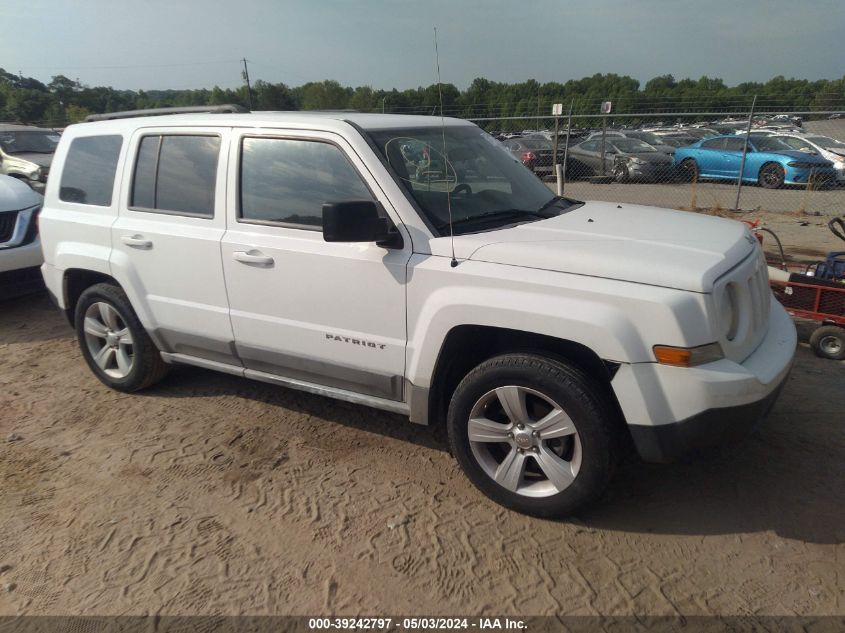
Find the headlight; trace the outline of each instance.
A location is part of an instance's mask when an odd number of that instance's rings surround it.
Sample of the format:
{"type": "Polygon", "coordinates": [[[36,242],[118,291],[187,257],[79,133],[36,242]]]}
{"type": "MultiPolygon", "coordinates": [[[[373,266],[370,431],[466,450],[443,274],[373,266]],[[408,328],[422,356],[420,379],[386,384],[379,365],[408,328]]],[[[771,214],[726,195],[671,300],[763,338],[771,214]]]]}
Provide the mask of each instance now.
{"type": "Polygon", "coordinates": [[[653,346],[653,352],[658,363],[668,365],[682,367],[691,367],[716,361],[724,358],[724,354],[719,343],[713,343],[691,348],[659,345],[653,346]]]}
{"type": "Polygon", "coordinates": [[[34,181],[36,181],[40,179],[42,174],[42,171],[40,167],[30,173],[29,178],[34,181]]]}

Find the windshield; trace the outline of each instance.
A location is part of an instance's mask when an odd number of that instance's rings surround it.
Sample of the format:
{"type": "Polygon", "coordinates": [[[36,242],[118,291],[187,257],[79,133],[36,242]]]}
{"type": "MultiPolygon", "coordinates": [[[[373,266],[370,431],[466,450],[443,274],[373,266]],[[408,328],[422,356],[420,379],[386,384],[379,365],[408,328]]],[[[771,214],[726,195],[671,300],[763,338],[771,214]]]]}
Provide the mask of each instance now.
{"type": "Polygon", "coordinates": [[[521,139],[521,143],[530,150],[540,150],[551,149],[553,145],[549,141],[542,139],[521,139]]]}
{"type": "Polygon", "coordinates": [[[629,137],[640,140],[646,143],[653,145],[658,145],[663,144],[663,140],[655,134],[647,132],[637,132],[635,133],[626,133],[629,137]]]}
{"type": "Polygon", "coordinates": [[[392,169],[406,192],[440,236],[449,235],[450,206],[454,234],[476,232],[514,223],[532,221],[560,214],[577,203],[557,196],[495,139],[476,126],[458,126],[385,129],[367,131],[381,157],[392,169]]]}
{"type": "Polygon", "coordinates": [[[773,151],[773,152],[789,150],[794,150],[791,146],[780,140],[774,137],[753,137],[751,139],[753,143],[759,151],[773,151]]]}
{"type": "Polygon", "coordinates": [[[54,153],[59,140],[59,135],[49,130],[42,131],[0,131],[0,145],[6,154],[23,153],[54,153]]]}
{"type": "Polygon", "coordinates": [[[838,152],[842,152],[845,151],[845,144],[841,141],[828,137],[818,136],[820,137],[808,137],[807,140],[827,150],[838,152]]]}
{"type": "Polygon", "coordinates": [[[617,151],[625,153],[639,153],[656,152],[657,150],[650,145],[640,140],[629,138],[622,138],[620,139],[614,138],[610,140],[610,144],[617,149],[617,151]]]}

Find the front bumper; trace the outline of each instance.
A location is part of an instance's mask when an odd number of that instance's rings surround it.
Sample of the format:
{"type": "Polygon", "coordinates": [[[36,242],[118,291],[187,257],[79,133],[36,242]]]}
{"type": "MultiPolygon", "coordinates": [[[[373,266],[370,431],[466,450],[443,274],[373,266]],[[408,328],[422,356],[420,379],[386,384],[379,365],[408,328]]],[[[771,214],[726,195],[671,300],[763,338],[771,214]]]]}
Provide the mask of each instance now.
{"type": "Polygon", "coordinates": [[[40,266],[43,261],[40,240],[37,236],[36,239],[30,243],[9,248],[0,249],[0,272],[12,271],[40,266]]]}
{"type": "Polygon", "coordinates": [[[840,174],[833,168],[818,169],[786,168],[784,184],[789,185],[806,185],[812,177],[817,184],[828,183],[834,183],[840,174]]]}
{"type": "Polygon", "coordinates": [[[664,164],[655,164],[647,163],[643,164],[633,163],[627,163],[630,179],[645,180],[650,180],[659,181],[671,179],[674,175],[674,168],[672,163],[664,164]]]}
{"type": "Polygon", "coordinates": [[[612,383],[637,450],[644,461],[668,462],[691,450],[729,442],[746,436],[769,411],[778,397],[791,368],[797,343],[796,328],[779,302],[771,301],[769,328],[765,338],[751,356],[739,363],[725,359],[693,368],[681,368],[651,363],[621,365],[612,383]]]}

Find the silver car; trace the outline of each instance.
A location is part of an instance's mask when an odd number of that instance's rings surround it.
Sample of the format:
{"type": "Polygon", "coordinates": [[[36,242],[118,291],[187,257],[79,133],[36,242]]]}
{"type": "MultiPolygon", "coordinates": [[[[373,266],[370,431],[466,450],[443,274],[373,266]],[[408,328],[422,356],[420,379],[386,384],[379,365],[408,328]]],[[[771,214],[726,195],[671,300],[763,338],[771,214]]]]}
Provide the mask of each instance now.
{"type": "Polygon", "coordinates": [[[0,175],[6,175],[15,177],[25,181],[35,190],[42,194],[45,185],[54,153],[59,140],[59,134],[53,130],[31,126],[0,124],[0,175]]]}

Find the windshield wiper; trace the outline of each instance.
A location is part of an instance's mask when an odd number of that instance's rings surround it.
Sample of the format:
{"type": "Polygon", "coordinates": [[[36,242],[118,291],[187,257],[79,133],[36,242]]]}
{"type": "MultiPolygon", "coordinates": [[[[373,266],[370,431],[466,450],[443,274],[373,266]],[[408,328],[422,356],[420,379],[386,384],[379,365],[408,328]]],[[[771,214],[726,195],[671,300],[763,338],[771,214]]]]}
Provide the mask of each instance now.
{"type": "MultiPolygon", "coordinates": [[[[478,222],[485,222],[490,221],[516,219],[524,217],[528,218],[547,219],[551,216],[537,212],[519,209],[501,209],[487,212],[453,221],[451,225],[454,226],[470,224],[478,222]]],[[[447,221],[436,227],[439,231],[448,228],[450,225],[447,221]]]]}
{"type": "Polygon", "coordinates": [[[560,212],[552,215],[547,214],[543,214],[543,217],[554,217],[575,207],[583,204],[584,203],[564,197],[556,195],[551,199],[540,207],[537,211],[538,214],[555,205],[562,202],[566,203],[566,207],[560,207],[560,212]]]}

